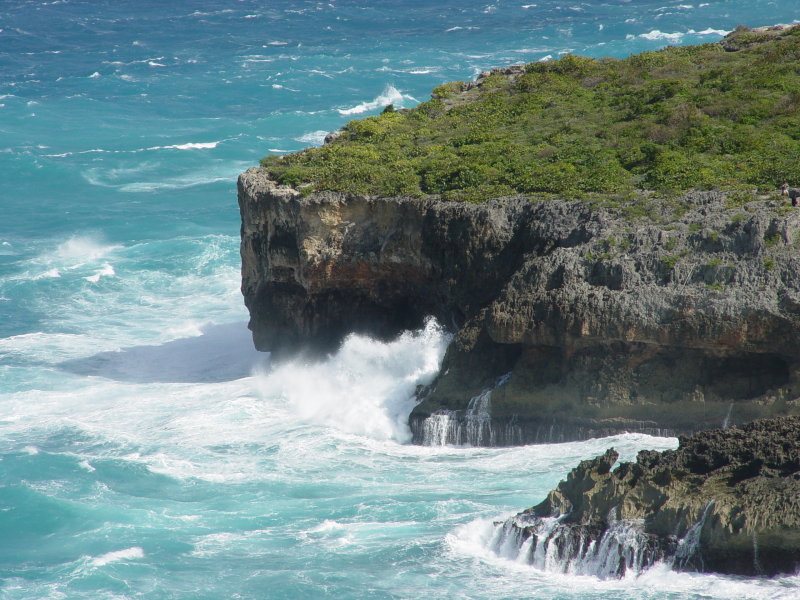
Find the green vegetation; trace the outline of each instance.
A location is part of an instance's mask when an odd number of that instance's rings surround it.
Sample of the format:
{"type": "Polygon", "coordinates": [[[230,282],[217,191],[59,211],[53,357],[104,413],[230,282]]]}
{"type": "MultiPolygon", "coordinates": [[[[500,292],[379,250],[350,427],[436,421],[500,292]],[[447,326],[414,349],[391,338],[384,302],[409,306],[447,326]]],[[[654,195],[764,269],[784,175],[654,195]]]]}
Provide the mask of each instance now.
{"type": "Polygon", "coordinates": [[[755,199],[752,189],[773,189],[785,180],[796,180],[800,168],[800,27],[776,32],[738,30],[721,43],[648,52],[622,60],[589,58],[567,55],[556,61],[531,64],[505,73],[495,72],[470,86],[455,81],[436,87],[431,100],[409,110],[387,110],[379,115],[348,123],[342,135],[330,144],[285,156],[267,156],[261,163],[276,181],[310,191],[326,189],[354,193],[413,196],[438,195],[446,199],[475,202],[491,197],[516,194],[568,194],[592,201],[591,194],[598,194],[638,216],[648,215],[647,201],[631,201],[635,189],[648,189],[672,195],[691,188],[720,188],[738,191],[731,196],[731,206],[740,206],[755,199]]]}
{"type": "Polygon", "coordinates": [[[684,255],[682,254],[676,254],[672,255],[666,255],[661,258],[661,262],[664,268],[669,271],[673,270],[677,264],[684,255]]]}

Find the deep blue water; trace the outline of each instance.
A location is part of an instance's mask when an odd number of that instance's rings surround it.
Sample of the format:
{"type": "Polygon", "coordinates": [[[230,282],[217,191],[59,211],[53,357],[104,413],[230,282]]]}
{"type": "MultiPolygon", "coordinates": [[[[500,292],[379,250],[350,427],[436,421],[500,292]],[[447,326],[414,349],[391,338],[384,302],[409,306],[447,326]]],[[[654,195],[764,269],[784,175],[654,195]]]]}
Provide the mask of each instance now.
{"type": "Polygon", "coordinates": [[[414,386],[434,377],[447,339],[433,326],[387,345],[354,337],[335,355],[317,366],[294,363],[272,368],[251,346],[239,289],[238,214],[235,198],[235,176],[263,156],[319,144],[325,133],[389,104],[412,106],[443,81],[471,78],[487,68],[573,53],[617,57],[670,44],[710,42],[741,23],[753,26],[800,21],[797,0],[606,0],[332,2],[2,0],[0,15],[0,599],[461,598],[646,599],[723,598],[800,598],[798,577],[759,581],[671,573],[662,567],[618,582],[542,572],[496,557],[485,546],[491,521],[536,503],[578,461],[614,445],[631,458],[639,448],[673,448],[675,440],[631,435],[571,444],[504,449],[410,447],[405,422],[414,386]]]}

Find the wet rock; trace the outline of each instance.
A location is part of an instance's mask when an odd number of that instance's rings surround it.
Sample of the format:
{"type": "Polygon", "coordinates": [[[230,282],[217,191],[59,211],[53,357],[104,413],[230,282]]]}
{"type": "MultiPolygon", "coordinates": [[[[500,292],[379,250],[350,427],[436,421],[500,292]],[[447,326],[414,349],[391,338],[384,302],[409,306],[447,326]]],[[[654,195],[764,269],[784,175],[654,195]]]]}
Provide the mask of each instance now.
{"type": "Polygon", "coordinates": [[[366,197],[327,192],[307,195],[268,180],[263,170],[254,167],[239,177],[239,200],[242,217],[242,288],[257,348],[281,354],[300,351],[331,352],[348,332],[361,332],[385,339],[421,325],[430,314],[456,333],[436,382],[423,391],[410,420],[415,441],[424,444],[429,417],[446,415],[455,432],[468,427],[469,401],[492,387],[487,440],[498,445],[579,439],[629,431],[674,435],[771,416],[800,414],[800,257],[795,246],[800,238],[800,211],[785,209],[776,196],[733,203],[721,192],[690,192],[677,202],[652,201],[649,215],[631,220],[621,212],[570,199],[501,198],[479,205],[428,199],[366,197]]]}
{"type": "MultiPolygon", "coordinates": [[[[559,530],[550,525],[548,535],[560,530],[560,538],[579,537],[584,540],[582,549],[622,530],[622,525],[637,531],[619,551],[621,556],[638,556],[636,562],[610,562],[617,566],[604,574],[623,575],[627,567],[642,570],[657,560],[666,560],[679,569],[745,575],[772,575],[796,572],[800,565],[800,417],[759,420],[739,428],[702,432],[690,437],[681,437],[678,450],[662,452],[640,451],[636,463],[623,463],[611,470],[619,455],[612,449],[592,460],[583,461],[541,503],[509,520],[504,526],[521,540],[542,530],[542,523],[556,519],[559,530]]],[[[577,546],[563,557],[564,562],[585,560],[577,546]]]]}

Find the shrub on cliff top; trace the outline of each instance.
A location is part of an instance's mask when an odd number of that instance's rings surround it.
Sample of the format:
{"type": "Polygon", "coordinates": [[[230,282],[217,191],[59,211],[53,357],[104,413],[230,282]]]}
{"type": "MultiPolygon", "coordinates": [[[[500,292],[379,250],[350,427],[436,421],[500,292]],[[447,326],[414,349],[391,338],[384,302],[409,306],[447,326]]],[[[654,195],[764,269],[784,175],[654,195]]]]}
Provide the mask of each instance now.
{"type": "Polygon", "coordinates": [[[531,64],[507,74],[493,72],[470,87],[457,81],[436,87],[431,100],[409,110],[391,111],[348,123],[340,137],[324,146],[281,157],[268,156],[261,162],[275,180],[310,191],[326,189],[367,194],[423,196],[429,193],[456,200],[478,201],[493,196],[520,193],[624,193],[637,188],[674,192],[695,188],[750,186],[771,188],[785,180],[796,180],[800,171],[800,76],[791,57],[800,58],[800,27],[766,33],[738,30],[720,43],[647,52],[624,60],[594,59],[567,55],[556,61],[531,64]]]}

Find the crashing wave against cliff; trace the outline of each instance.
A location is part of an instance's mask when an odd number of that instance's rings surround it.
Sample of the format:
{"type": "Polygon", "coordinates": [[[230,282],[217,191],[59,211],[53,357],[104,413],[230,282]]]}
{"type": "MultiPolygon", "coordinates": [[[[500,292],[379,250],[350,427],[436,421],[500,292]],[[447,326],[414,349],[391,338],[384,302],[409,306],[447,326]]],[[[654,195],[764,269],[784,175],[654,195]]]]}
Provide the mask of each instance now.
{"type": "Polygon", "coordinates": [[[684,211],[675,215],[675,202],[652,198],[650,218],[630,219],[622,212],[580,200],[534,200],[524,197],[503,198],[478,205],[429,199],[384,198],[328,192],[306,195],[271,181],[263,169],[252,168],[239,178],[239,199],[242,216],[243,291],[257,348],[278,353],[302,350],[330,351],[351,331],[387,338],[420,326],[429,314],[457,332],[436,381],[421,392],[410,421],[416,442],[501,445],[578,439],[631,431],[659,434],[679,434],[771,416],[800,413],[800,361],[796,352],[800,331],[800,214],[775,197],[691,191],[679,199],[684,211]],[[481,427],[475,427],[470,401],[491,389],[481,427]],[[453,433],[431,437],[432,419],[446,422],[453,433]]]}

